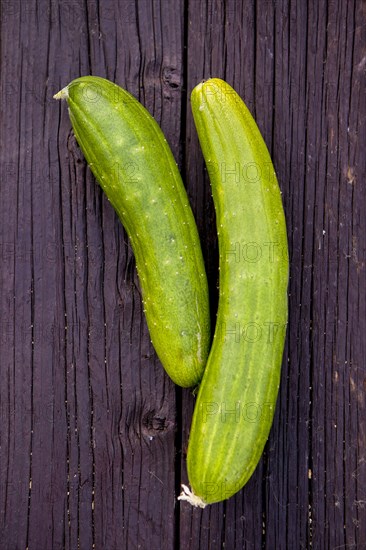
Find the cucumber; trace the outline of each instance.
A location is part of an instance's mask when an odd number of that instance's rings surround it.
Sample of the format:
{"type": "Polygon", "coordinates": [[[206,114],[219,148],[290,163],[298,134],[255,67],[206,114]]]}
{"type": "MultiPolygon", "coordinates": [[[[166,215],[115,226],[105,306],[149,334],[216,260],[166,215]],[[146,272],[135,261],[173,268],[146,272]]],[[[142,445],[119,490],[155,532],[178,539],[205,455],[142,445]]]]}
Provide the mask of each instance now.
{"type": "Polygon", "coordinates": [[[92,172],[106,194],[128,234],[134,253],[141,289],[144,310],[152,343],[163,366],[170,377],[177,384],[184,387],[193,386],[201,380],[209,351],[210,337],[208,286],[197,228],[177,165],[163,133],[155,120],[136,98],[112,82],[98,77],[85,76],[76,79],[55,95],[56,99],[66,99],[74,133],[92,172]]]}
{"type": "Polygon", "coordinates": [[[192,92],[191,103],[195,123],[210,179],[215,207],[219,247],[219,303],[214,338],[195,406],[189,439],[187,457],[187,470],[191,490],[185,486],[179,499],[189,501],[193,506],[203,506],[229,498],[244,486],[258,464],[271,428],[278,391],[287,320],[288,250],[285,220],[279,187],[269,153],[258,128],[248,109],[235,91],[224,81],[214,78],[196,86],[192,92]]]}

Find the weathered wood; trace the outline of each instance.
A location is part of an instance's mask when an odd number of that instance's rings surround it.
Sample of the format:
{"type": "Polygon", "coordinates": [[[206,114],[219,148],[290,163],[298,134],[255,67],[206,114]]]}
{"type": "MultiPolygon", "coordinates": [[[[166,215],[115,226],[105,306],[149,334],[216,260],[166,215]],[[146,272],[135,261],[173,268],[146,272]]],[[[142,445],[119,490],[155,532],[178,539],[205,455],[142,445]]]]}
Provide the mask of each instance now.
{"type": "Polygon", "coordinates": [[[1,548],[75,549],[107,548],[160,548],[163,539],[170,548],[174,543],[175,459],[175,387],[164,374],[152,348],[145,323],[132,253],[119,221],[91,175],[71,133],[66,106],[52,101],[52,94],[80,74],[94,74],[114,80],[140,98],[164,129],[178,159],[179,155],[183,33],[182,6],[163,3],[105,2],[31,2],[2,3],[2,71],[4,116],[2,126],[2,241],[11,249],[11,258],[2,264],[2,319],[9,321],[9,336],[2,348],[2,424],[1,467],[8,493],[1,491],[1,548]]]}
{"type": "Polygon", "coordinates": [[[363,1],[213,0],[138,0],[63,0],[1,0],[0,262],[0,550],[149,549],[173,548],[210,549],[364,548],[366,539],[366,352],[365,348],[366,318],[366,195],[363,181],[366,171],[366,128],[365,79],[366,9],[363,1]],[[225,79],[240,93],[255,117],[272,155],[283,194],[291,253],[290,314],[279,401],[268,445],[258,468],[245,488],[229,501],[198,510],[175,500],[181,482],[187,482],[185,458],[194,399],[191,391],[175,388],[163,371],[151,345],[144,318],[132,252],[122,226],[89,171],[72,134],[66,107],[53,101],[52,95],[76,76],[87,74],[102,75],[125,87],[141,100],[162,126],[181,169],[199,229],[210,284],[213,325],[217,304],[217,241],[211,193],[190,110],[189,93],[200,80],[214,75],[225,79]]]}

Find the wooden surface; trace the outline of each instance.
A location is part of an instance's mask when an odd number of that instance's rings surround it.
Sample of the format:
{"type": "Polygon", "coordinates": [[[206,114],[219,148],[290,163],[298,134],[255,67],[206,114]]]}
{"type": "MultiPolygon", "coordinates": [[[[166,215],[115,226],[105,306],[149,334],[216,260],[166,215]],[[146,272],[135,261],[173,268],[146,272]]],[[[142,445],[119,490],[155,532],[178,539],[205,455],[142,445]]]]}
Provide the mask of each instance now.
{"type": "Polygon", "coordinates": [[[99,0],[1,0],[1,158],[0,243],[1,247],[0,432],[0,550],[222,549],[366,549],[366,265],[365,127],[366,5],[363,0],[243,0],[99,0]],[[226,79],[240,94],[256,118],[274,161],[282,191],[288,229],[291,263],[289,321],[280,392],[273,428],[262,460],[248,485],[230,500],[201,511],[176,501],[181,481],[186,482],[185,457],[194,398],[191,391],[176,388],[163,371],[151,346],[143,314],[133,255],[122,226],[89,171],[72,134],[66,106],[54,101],[51,96],[75,77],[87,74],[105,76],[136,95],[161,124],[181,169],[199,229],[210,283],[213,321],[217,303],[217,240],[210,188],[191,115],[189,93],[201,79],[216,76],[226,79]]]}

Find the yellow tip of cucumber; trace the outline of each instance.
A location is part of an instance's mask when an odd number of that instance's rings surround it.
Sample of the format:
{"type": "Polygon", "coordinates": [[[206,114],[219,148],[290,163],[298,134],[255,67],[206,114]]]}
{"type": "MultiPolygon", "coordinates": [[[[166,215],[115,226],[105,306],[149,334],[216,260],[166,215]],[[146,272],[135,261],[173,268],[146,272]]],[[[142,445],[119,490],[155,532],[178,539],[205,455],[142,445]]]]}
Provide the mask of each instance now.
{"type": "Polygon", "coordinates": [[[68,86],[66,86],[53,96],[53,98],[57,100],[62,99],[66,99],[69,97],[68,86]]]}

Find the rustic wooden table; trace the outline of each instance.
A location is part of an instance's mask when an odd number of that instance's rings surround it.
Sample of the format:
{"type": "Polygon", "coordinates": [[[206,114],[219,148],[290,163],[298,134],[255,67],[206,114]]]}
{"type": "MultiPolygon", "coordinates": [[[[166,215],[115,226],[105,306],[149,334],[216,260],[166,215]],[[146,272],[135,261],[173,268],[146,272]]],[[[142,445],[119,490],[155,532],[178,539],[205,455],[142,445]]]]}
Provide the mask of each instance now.
{"type": "Polygon", "coordinates": [[[365,127],[366,6],[363,0],[136,0],[1,0],[1,153],[0,248],[1,252],[0,431],[0,550],[10,550],[231,549],[366,549],[366,265],[365,127]],[[72,134],[66,106],[52,100],[53,94],[75,77],[87,74],[105,76],[136,95],[162,125],[182,173],[200,232],[210,285],[213,321],[217,303],[217,240],[210,188],[190,111],[189,93],[201,79],[216,76],[226,79],[241,95],[256,118],[274,160],[286,213],[291,260],[289,321],[280,392],[273,428],[261,462],[247,486],[229,501],[200,510],[175,501],[182,481],[186,483],[185,457],[194,398],[191,391],[176,388],[163,371],[151,345],[144,318],[132,251],[120,222],[90,172],[72,134]]]}

